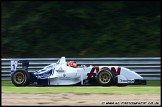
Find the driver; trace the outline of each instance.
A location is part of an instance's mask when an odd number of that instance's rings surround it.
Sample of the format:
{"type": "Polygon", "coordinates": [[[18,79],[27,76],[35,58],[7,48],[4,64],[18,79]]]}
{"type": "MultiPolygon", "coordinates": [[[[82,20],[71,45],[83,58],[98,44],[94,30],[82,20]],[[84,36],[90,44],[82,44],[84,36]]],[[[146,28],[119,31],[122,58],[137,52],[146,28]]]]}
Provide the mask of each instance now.
{"type": "Polygon", "coordinates": [[[67,61],[67,66],[68,66],[72,67],[77,68],[77,65],[75,61],[69,61],[68,63],[67,61]]]}

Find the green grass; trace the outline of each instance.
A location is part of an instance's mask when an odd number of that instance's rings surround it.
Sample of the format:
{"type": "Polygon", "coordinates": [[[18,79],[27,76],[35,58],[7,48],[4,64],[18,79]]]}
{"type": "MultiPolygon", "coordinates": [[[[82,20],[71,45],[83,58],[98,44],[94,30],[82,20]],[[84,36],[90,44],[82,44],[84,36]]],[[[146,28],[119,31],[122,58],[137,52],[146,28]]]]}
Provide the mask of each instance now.
{"type": "Polygon", "coordinates": [[[147,87],[148,86],[161,86],[161,81],[159,80],[154,80],[150,81],[147,81],[148,83],[147,87]]]}
{"type": "MultiPolygon", "coordinates": [[[[145,86],[161,86],[161,81],[159,80],[147,80],[147,85],[145,86]]],[[[127,85],[130,86],[142,86],[140,85],[127,85]]]]}
{"type": "Polygon", "coordinates": [[[34,93],[91,93],[108,94],[160,94],[160,81],[148,81],[148,85],[132,86],[121,87],[113,86],[109,87],[93,86],[67,86],[51,87],[37,87],[33,86],[21,87],[17,87],[12,84],[11,81],[2,81],[2,93],[34,93]]]}

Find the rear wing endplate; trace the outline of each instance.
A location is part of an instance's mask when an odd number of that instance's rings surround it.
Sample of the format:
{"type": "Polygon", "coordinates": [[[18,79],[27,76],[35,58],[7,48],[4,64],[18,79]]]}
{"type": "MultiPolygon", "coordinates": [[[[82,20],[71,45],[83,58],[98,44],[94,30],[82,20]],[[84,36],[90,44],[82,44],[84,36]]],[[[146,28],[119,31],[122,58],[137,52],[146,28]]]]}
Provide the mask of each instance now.
{"type": "Polygon", "coordinates": [[[16,71],[17,68],[20,63],[21,63],[22,70],[23,69],[28,71],[29,64],[29,60],[11,60],[11,73],[15,71],[16,71]]]}

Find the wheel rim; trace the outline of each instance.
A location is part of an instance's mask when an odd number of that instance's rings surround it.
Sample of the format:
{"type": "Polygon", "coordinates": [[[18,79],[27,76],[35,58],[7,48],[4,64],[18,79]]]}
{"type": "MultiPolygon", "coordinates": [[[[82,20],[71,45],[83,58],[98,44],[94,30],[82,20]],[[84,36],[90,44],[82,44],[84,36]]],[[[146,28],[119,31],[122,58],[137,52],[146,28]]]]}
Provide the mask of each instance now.
{"type": "Polygon", "coordinates": [[[21,84],[25,81],[25,77],[23,73],[22,72],[18,72],[13,76],[15,77],[13,77],[16,84],[21,84]]]}
{"type": "Polygon", "coordinates": [[[100,83],[105,84],[109,83],[109,82],[111,78],[110,74],[107,72],[101,72],[99,76],[99,79],[100,83]]]}

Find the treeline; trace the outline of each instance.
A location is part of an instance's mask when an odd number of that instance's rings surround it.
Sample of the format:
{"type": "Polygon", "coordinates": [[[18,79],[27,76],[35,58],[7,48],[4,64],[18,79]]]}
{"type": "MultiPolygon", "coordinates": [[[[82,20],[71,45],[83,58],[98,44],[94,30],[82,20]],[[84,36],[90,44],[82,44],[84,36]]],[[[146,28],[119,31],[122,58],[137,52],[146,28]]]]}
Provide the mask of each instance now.
{"type": "Polygon", "coordinates": [[[2,22],[1,26],[2,36],[1,48],[2,52],[2,57],[58,57],[62,56],[71,57],[112,57],[151,56],[160,56],[160,51],[161,47],[160,40],[160,25],[161,21],[160,2],[156,1],[101,1],[103,2],[95,1],[60,1],[47,1],[49,2],[41,1],[3,1],[1,11],[2,22]]]}

